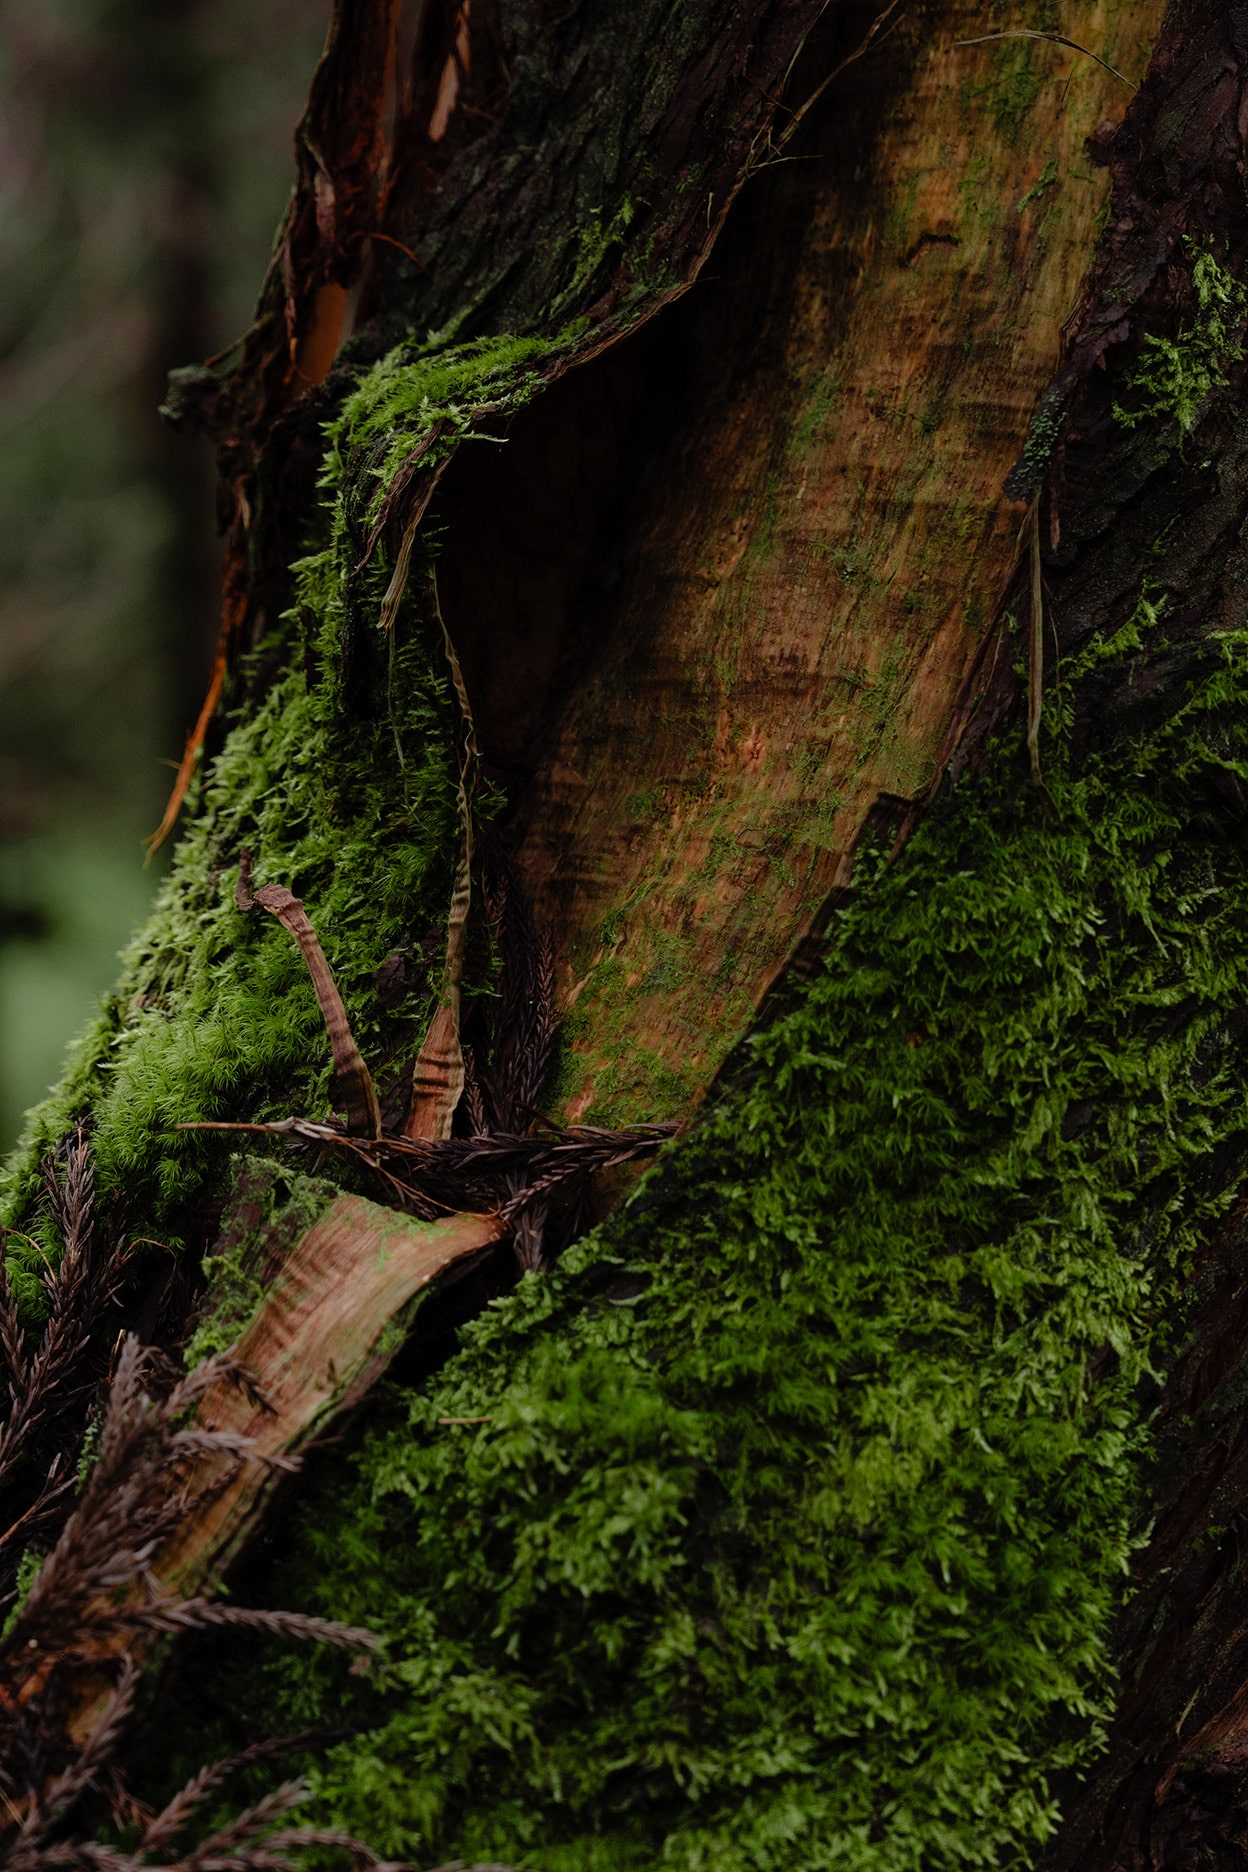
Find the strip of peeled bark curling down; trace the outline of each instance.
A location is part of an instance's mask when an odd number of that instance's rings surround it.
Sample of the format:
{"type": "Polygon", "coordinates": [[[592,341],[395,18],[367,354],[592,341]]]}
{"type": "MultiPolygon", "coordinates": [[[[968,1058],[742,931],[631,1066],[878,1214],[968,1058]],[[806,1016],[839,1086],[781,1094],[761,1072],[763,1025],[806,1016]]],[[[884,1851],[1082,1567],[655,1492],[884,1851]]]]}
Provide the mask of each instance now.
{"type": "MultiPolygon", "coordinates": [[[[386,1664],[358,1678],[317,1654],[279,1669],[251,1636],[172,1664],[132,1767],[149,1806],[183,1763],[313,1722],[341,1733],[316,1762],[316,1816],[411,1864],[499,1860],[554,1872],[911,1872],[1038,1863],[1102,1872],[1238,1867],[1247,1814],[1237,1531],[1248,1501],[1241,1245],[1248,1130],[1242,1059],[1248,979],[1248,445],[1241,416],[1248,320],[1244,25],[1218,0],[1078,0],[1050,34],[1026,11],[642,0],[588,7],[464,0],[396,10],[341,4],[301,134],[299,182],[257,320],[233,366],[182,385],[219,447],[229,525],[224,696],[170,879],[109,1006],[11,1171],[11,1284],[33,1319],[58,1225],[37,1209],[36,1153],[89,1113],[98,1185],[182,1278],[130,1261],[125,1303],[189,1356],[245,1349],[259,1319],[279,1418],[286,1322],[313,1321],[321,1379],[365,1296],[392,1378],[351,1424],[344,1363],[308,1409],[343,1437],[289,1486],[237,1566],[259,1602],[381,1633],[386,1664]],[[475,1247],[411,1326],[370,1241],[442,1208],[475,1247]],[[231,1137],[268,1153],[250,1259],[220,1221],[231,1137]],[[310,1169],[340,1216],[374,1202],[359,1252],[286,1212],[310,1169]],[[262,853],[275,917],[245,915],[223,881],[240,848],[262,853]],[[597,1173],[658,1156],[631,1195],[597,1173]],[[351,1096],[337,1123],[326,1025],[351,1096]]],[[[223,1546],[254,1525],[222,1495],[223,1546]]],[[[35,1493],[50,1541],[62,1500],[35,1493]]]]}
{"type": "Polygon", "coordinates": [[[451,1214],[429,1224],[305,1181],[296,1198],[307,1221],[274,1268],[265,1266],[266,1238],[248,1239],[247,1216],[274,1181],[269,1164],[241,1159],[222,1229],[236,1256],[247,1255],[260,1291],[248,1318],[222,1321],[232,1341],[230,1355],[210,1354],[158,1404],[144,1391],[155,1361],[132,1340],[125,1342],[104,1417],[99,1447],[85,1490],[0,1643],[0,1673],[8,1731],[0,1745],[0,1781],[21,1834],[10,1846],[15,1864],[43,1839],[29,1837],[57,1815],[56,1775],[85,1792],[115,1747],[119,1685],[131,1703],[134,1672],[163,1634],[230,1625],[375,1651],[370,1635],[335,1623],[238,1609],[213,1597],[222,1573],[278,1483],[297,1469],[303,1452],[336,1416],[357,1406],[387,1365],[431,1282],[495,1245],[507,1226],[500,1218],[451,1214]]]}

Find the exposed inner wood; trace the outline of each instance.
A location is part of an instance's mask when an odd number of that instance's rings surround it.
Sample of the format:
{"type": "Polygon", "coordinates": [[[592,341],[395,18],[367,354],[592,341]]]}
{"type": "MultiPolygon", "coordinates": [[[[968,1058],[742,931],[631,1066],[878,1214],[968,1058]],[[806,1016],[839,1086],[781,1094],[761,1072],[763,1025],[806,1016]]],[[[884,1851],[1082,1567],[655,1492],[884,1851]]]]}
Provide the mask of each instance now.
{"type": "MultiPolygon", "coordinates": [[[[297,1454],[332,1417],[357,1404],[398,1349],[409,1304],[454,1263],[493,1245],[507,1230],[499,1217],[457,1214],[430,1224],[417,1221],[353,1195],[339,1196],[292,1248],[263,1303],[233,1348],[236,1358],[255,1378],[265,1401],[262,1408],[236,1386],[222,1385],[202,1402],[197,1417],[204,1427],[248,1437],[261,1459],[297,1454]]],[[[158,1576],[184,1594],[198,1590],[224,1566],[262,1506],[271,1473],[261,1463],[247,1463],[181,1532],[177,1544],[159,1557],[158,1576]]]]}
{"type": "MultiPolygon", "coordinates": [[[[785,163],[750,185],[707,278],[640,343],[635,364],[602,359],[563,386],[561,408],[526,413],[492,467],[457,464],[447,476],[446,618],[463,656],[484,751],[517,774],[519,863],[537,912],[557,930],[560,995],[576,1060],[560,1116],[609,1122],[679,1113],[698,1097],[846,866],[867,814],[882,793],[912,799],[931,783],[956,702],[1014,563],[1022,508],[1001,491],[1051,373],[1092,252],[1107,185],[1083,145],[1106,117],[1120,117],[1130,93],[1092,59],[1043,41],[956,45],[983,30],[983,13],[964,0],[917,15],[834,84],[785,163]],[[542,742],[518,697],[520,666],[548,682],[554,723],[542,742]],[[646,424],[662,420],[664,450],[647,463],[646,424]]],[[[1119,67],[1137,71],[1161,21],[1159,0],[1083,0],[1062,29],[1119,67]]],[[[1032,23],[1017,6],[993,19],[998,30],[1032,23]]],[[[846,47],[871,15],[845,9],[846,47]]]]}
{"type": "MultiPolygon", "coordinates": [[[[456,1213],[434,1223],[419,1222],[352,1195],[338,1195],[293,1245],[234,1349],[237,1360],[255,1380],[261,1401],[238,1385],[220,1381],[204,1396],[195,1415],[199,1427],[249,1439],[252,1458],[240,1464],[216,1453],[202,1457],[187,1481],[197,1505],[181,1523],[176,1538],[152,1561],[153,1574],[183,1599],[213,1588],[259,1518],[282,1474],[272,1461],[298,1455],[334,1419],[357,1405],[402,1345],[413,1308],[440,1274],[493,1246],[507,1230],[497,1217],[456,1213]]],[[[121,1638],[102,1642],[96,1665],[84,1659],[80,1692],[66,1723],[67,1734],[81,1745],[93,1730],[110,1681],[99,1665],[122,1649],[121,1638]]]]}

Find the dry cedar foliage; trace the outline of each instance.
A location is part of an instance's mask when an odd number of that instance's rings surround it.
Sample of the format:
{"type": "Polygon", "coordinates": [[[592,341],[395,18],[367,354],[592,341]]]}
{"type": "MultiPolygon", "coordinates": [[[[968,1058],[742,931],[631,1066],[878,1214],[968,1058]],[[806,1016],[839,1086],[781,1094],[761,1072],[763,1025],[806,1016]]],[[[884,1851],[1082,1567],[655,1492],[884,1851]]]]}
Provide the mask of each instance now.
{"type": "MultiPolygon", "coordinates": [[[[161,1357],[127,1334],[121,1341],[101,1423],[96,1457],[52,1547],[0,1641],[0,1794],[13,1828],[5,1862],[12,1872],[43,1865],[152,1864],[234,1763],[203,1769],[159,1816],[144,1815],[124,1785],[118,1757],[139,1686],[143,1653],[156,1635],[210,1625],[246,1625],[285,1637],[318,1640],[365,1651],[377,1648],[372,1634],[301,1614],[238,1608],[203,1596],[181,1599],[162,1584],[155,1566],[164,1541],[252,1455],[248,1440],[196,1428],[193,1408],[212,1384],[249,1381],[227,1357],[212,1357],[179,1379],[161,1357]],[[139,1845],[130,1856],[98,1840],[65,1837],[77,1803],[90,1793],[103,1797],[118,1824],[144,1823],[139,1845]]],[[[0,1295],[0,1346],[7,1377],[7,1406],[0,1429],[0,1486],[11,1499],[23,1466],[53,1445],[43,1478],[25,1489],[32,1497],[0,1538],[0,1552],[25,1547],[62,1512],[76,1483],[69,1452],[51,1434],[60,1418],[84,1425],[86,1415],[66,1408],[90,1400],[89,1352],[99,1317],[116,1295],[122,1261],[115,1245],[94,1253],[93,1181],[86,1130],[80,1124],[47,1171],[47,1201],[65,1247],[59,1264],[44,1275],[47,1317],[36,1345],[24,1330],[7,1283],[0,1295]]],[[[276,1825],[300,1793],[292,1783],[220,1830],[180,1862],[211,1872],[284,1867],[296,1846],[340,1845],[361,1865],[379,1863],[369,1849],[341,1834],[276,1825]]]]}
{"type": "MultiPolygon", "coordinates": [[[[268,1123],[194,1122],[177,1128],[270,1134],[341,1151],[366,1165],[384,1183],[386,1200],[428,1221],[454,1209],[501,1215],[511,1226],[513,1246],[521,1269],[541,1269],[552,1259],[551,1210],[557,1197],[567,1204],[562,1233],[569,1238],[582,1230],[590,1181],[611,1168],[655,1153],[680,1128],[671,1122],[613,1129],[585,1126],[556,1127],[541,1119],[535,1108],[551,1063],[557,1028],[550,933],[537,930],[522,890],[503,856],[494,852],[484,880],[485,908],[495,947],[504,959],[495,1010],[482,1017],[478,1041],[463,1044],[462,1109],[472,1135],[411,1135],[410,1124],[400,1132],[383,1130],[375,1117],[359,1122],[349,1096],[345,1126],[293,1117],[268,1123]]],[[[326,1021],[341,1089],[361,1076],[368,1081],[371,1114],[377,1112],[371,1079],[354,1040],[328,964],[301,907],[284,887],[271,885],[252,893],[250,853],[241,851],[236,901],[243,910],[258,902],[290,927],[307,962],[326,1021]]]]}
{"type": "Polygon", "coordinates": [[[547,1127],[536,1135],[498,1133],[443,1140],[412,1140],[388,1132],[375,1139],[356,1138],[333,1125],[294,1117],[263,1123],[196,1122],[178,1128],[273,1135],[340,1150],[365,1164],[388,1184],[392,1201],[429,1221],[449,1210],[466,1209],[483,1213],[498,1213],[514,1224],[525,1211],[568,1186],[586,1184],[593,1175],[652,1154],[679,1131],[675,1122],[610,1129],[587,1126],[547,1127]]]}
{"type": "MultiPolygon", "coordinates": [[[[299,1614],[238,1608],[203,1597],[181,1599],[164,1588],[153,1565],[165,1540],[251,1451],[245,1439],[197,1429],[186,1420],[200,1396],[224,1378],[247,1382],[227,1358],[211,1358],[154,1398],[150,1381],[159,1368],[158,1358],[128,1335],[122,1344],[104,1418],[97,1459],[53,1549],[44,1561],[0,1651],[0,1698],[5,1719],[0,1749],[0,1785],[10,1817],[20,1823],[7,1860],[12,1869],[36,1864],[99,1863],[118,1854],[97,1842],[67,1841],[59,1835],[73,1808],[90,1791],[104,1795],[118,1823],[132,1822],[136,1807],[121,1778],[118,1757],[141,1676],[141,1653],[154,1635],[210,1625],[246,1625],[285,1637],[309,1638],[367,1651],[376,1647],[371,1634],[299,1614]],[[83,1741],[73,1733],[97,1685],[108,1686],[83,1741]],[[194,1473],[202,1457],[218,1457],[211,1486],[197,1486],[194,1473]]],[[[225,1770],[209,1769],[196,1778],[171,1811],[185,1815],[225,1770]]],[[[268,1805],[232,1824],[248,1841],[277,1817],[268,1805]]],[[[248,1858],[241,1846],[230,1863],[278,1865],[279,1860],[248,1858]]],[[[163,1841],[172,1823],[168,1809],[155,1839],[163,1841]]]]}
{"type": "Polygon", "coordinates": [[[115,1872],[294,1872],[306,1850],[335,1848],[366,1872],[393,1872],[366,1844],[337,1829],[291,1825],[288,1817],[305,1792],[300,1781],[288,1781],[192,1846],[177,1850],[188,1828],[230,1773],[311,1741],[307,1735],[257,1743],[236,1757],[201,1768],[157,1814],[142,1806],[127,1786],[120,1757],[142,1677],[143,1655],[155,1636],[211,1625],[244,1625],[285,1638],[312,1639],[366,1652],[377,1649],[373,1634],[326,1620],[275,1610],[250,1611],[203,1597],[180,1598],[161,1583],[157,1561],[165,1540],[254,1456],[249,1440],[195,1427],[193,1409],[211,1386],[226,1381],[250,1387],[250,1379],[226,1356],[213,1357],[179,1378],[163,1357],[127,1334],[120,1341],[93,1462],[72,1508],[74,1443],[81,1444],[93,1388],[87,1356],[120,1285],[122,1258],[115,1242],[96,1253],[93,1177],[86,1127],[80,1123],[45,1169],[46,1203],[63,1241],[63,1257],[42,1276],[47,1312],[38,1344],[31,1343],[6,1282],[0,1290],[0,1349],[7,1380],[7,1406],[0,1428],[0,1491],[44,1447],[57,1419],[78,1425],[66,1448],[57,1443],[30,1501],[0,1538],[0,1553],[23,1546],[63,1514],[61,1531],[0,1640],[0,1795],[10,1823],[2,1863],[6,1872],[72,1867],[115,1872]],[[74,1817],[89,1797],[137,1841],[128,1848],[73,1832],[74,1817]]]}
{"type": "Polygon", "coordinates": [[[89,1355],[115,1302],[123,1263],[118,1244],[94,1253],[94,1180],[85,1126],[80,1122],[44,1167],[45,1204],[64,1246],[59,1262],[42,1270],[46,1322],[38,1343],[31,1346],[21,1324],[3,1260],[4,1233],[0,1230],[0,1354],[8,1397],[0,1429],[0,1499],[12,1517],[0,1537],[0,1581],[11,1585],[21,1553],[62,1513],[73,1482],[71,1466],[82,1436],[96,1377],[89,1355]]]}

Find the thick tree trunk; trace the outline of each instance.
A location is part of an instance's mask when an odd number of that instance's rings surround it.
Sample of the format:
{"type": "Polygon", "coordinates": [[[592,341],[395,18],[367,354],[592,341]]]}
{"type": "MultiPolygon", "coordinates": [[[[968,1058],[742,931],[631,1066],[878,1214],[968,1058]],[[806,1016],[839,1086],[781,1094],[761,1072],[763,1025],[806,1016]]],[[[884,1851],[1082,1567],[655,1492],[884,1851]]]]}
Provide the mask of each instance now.
{"type": "MultiPolygon", "coordinates": [[[[323,1218],[295,1228],[270,1190],[240,1259],[239,1204],[292,1171],[227,1163],[232,1124],[256,1151],[311,1150],[363,1271],[387,1207],[458,1212],[469,1274],[415,1316],[389,1405],[279,1505],[280,1557],[251,1561],[248,1584],[280,1606],[387,1627],[390,1663],[366,1682],[313,1666],[275,1691],[274,1727],[352,1721],[321,1780],[324,1809],[396,1856],[490,1855],[538,1866],[895,1867],[1018,1863],[1125,1868],[1242,1865],[1248,1634],[1236,1591],[1248,1429],[1242,1401],[1243,1010],[1248,971],[1242,393],[1245,253],[1243,20],[1214,1],[1090,0],[1048,32],[1020,8],[826,9],[813,0],[588,7],[342,4],[298,140],[300,179],[256,321],[232,366],[180,372],[169,405],[217,438],[228,549],[224,632],[172,881],[108,1011],[12,1171],[10,1280],[33,1312],[41,1250],[68,1242],[68,1197],[36,1211],[37,1160],[85,1113],[116,1234],[177,1250],[99,1318],[208,1349],[236,1330],[280,1415],[259,1443],[288,1450],[384,1365],[427,1265],[427,1231],[395,1223],[419,1265],[359,1273],[340,1368],[324,1362],[335,1281],[323,1218]],[[586,1228],[587,1179],[661,1142],[650,1120],[693,1121],[639,1195],[544,1270],[586,1228]],[[318,1363],[307,1383],[287,1381],[302,1332],[318,1363]]],[[[247,1741],[267,1679],[242,1650],[166,1679],[147,1780],[213,1741],[247,1741]]],[[[177,1568],[197,1587],[222,1543],[211,1506],[186,1516],[177,1568]]]]}

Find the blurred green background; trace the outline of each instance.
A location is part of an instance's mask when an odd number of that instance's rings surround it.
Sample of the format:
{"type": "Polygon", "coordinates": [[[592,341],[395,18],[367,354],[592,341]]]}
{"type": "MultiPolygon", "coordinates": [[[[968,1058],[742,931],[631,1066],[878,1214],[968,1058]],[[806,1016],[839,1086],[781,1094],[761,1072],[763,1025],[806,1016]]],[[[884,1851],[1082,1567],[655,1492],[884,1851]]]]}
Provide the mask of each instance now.
{"type": "Polygon", "coordinates": [[[57,1076],[66,1046],[116,972],[116,954],[148,907],[161,862],[144,869],[141,842],[158,821],[172,773],[207,680],[218,607],[219,557],[213,522],[213,471],[207,442],[168,432],[156,416],[167,370],[222,350],[248,324],[293,175],[292,134],[328,24],[329,0],[0,0],[0,1150],[17,1138],[22,1114],[57,1076]]]}

